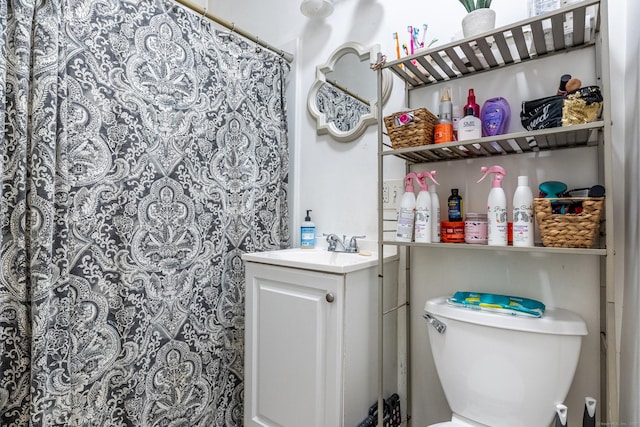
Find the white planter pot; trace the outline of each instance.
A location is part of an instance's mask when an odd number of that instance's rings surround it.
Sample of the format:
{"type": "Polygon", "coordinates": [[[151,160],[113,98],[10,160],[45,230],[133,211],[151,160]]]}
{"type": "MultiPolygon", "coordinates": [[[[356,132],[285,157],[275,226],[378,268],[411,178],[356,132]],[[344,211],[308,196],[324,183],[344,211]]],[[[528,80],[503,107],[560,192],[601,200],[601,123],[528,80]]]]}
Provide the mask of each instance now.
{"type": "Polygon", "coordinates": [[[489,8],[480,8],[482,9],[477,9],[467,14],[462,20],[462,24],[463,36],[466,38],[474,36],[495,29],[495,21],[496,15],[494,10],[489,8]]]}

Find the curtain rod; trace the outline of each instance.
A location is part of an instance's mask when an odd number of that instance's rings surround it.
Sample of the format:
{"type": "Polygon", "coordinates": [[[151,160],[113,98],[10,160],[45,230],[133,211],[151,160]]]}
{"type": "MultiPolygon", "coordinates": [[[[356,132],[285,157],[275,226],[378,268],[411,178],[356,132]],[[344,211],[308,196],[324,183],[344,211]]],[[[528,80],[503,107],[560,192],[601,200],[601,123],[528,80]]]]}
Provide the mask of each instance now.
{"type": "Polygon", "coordinates": [[[335,80],[332,81],[326,78],[326,82],[350,96],[360,102],[369,106],[371,101],[367,100],[366,100],[357,94],[353,92],[347,88],[341,85],[335,80]]]}
{"type": "Polygon", "coordinates": [[[207,18],[225,27],[251,41],[275,53],[283,58],[290,63],[294,60],[294,55],[283,50],[275,47],[261,40],[257,37],[239,28],[233,23],[227,21],[207,12],[207,9],[199,6],[187,0],[173,0],[178,3],[207,18]]]}

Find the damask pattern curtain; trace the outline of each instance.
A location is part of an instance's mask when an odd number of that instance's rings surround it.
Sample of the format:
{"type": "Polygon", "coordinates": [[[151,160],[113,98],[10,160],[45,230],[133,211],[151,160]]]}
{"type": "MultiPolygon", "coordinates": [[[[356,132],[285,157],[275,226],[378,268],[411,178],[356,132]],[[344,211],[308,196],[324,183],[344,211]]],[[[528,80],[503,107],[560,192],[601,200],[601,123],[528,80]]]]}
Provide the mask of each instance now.
{"type": "Polygon", "coordinates": [[[130,1],[102,0],[0,0],[0,118],[2,125],[0,279],[0,426],[239,426],[243,424],[244,270],[241,253],[287,247],[289,242],[287,196],[288,162],[284,95],[289,66],[277,57],[212,27],[211,23],[173,4],[156,0],[130,1]]]}

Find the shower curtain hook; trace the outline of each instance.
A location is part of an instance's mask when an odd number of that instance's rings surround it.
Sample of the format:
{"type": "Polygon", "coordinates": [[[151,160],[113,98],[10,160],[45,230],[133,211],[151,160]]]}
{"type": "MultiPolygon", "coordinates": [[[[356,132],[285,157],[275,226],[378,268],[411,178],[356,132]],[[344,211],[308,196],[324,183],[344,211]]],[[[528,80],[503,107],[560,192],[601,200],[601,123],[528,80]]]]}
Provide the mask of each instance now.
{"type": "Polygon", "coordinates": [[[236,23],[232,22],[230,28],[228,25],[224,25],[230,30],[226,31],[222,31],[218,33],[220,38],[226,39],[225,44],[232,40],[234,31],[235,31],[235,24],[236,23]]]}
{"type": "Polygon", "coordinates": [[[230,31],[228,33],[228,37],[227,42],[231,41],[233,34],[235,30],[235,23],[233,22],[232,21],[230,31]]]}
{"type": "Polygon", "coordinates": [[[207,13],[207,9],[209,9],[205,6],[203,10],[203,12],[201,16],[200,17],[199,24],[202,25],[202,21],[205,16],[206,18],[207,13]]]}
{"type": "Polygon", "coordinates": [[[254,37],[256,38],[255,43],[256,43],[255,48],[255,52],[258,53],[261,51],[261,47],[259,43],[259,38],[258,36],[254,37]]]}

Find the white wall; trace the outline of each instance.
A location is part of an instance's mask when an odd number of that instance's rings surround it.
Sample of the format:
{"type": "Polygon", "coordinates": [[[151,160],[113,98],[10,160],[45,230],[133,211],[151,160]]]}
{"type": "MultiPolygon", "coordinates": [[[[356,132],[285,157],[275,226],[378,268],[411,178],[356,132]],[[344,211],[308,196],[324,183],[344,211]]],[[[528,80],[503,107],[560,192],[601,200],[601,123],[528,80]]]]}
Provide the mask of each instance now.
{"type": "MultiPolygon", "coordinates": [[[[392,32],[398,32],[402,41],[407,40],[406,25],[422,26],[423,22],[429,25],[428,38],[436,37],[442,42],[447,42],[461,30],[459,24],[466,11],[456,0],[444,6],[427,2],[379,0],[334,0],[335,12],[324,21],[309,20],[299,12],[299,2],[288,0],[209,0],[209,10],[276,46],[280,46],[299,38],[299,50],[296,59],[300,80],[296,85],[300,90],[296,97],[296,104],[288,107],[300,118],[295,143],[300,159],[292,180],[298,185],[298,191],[294,194],[293,227],[294,244],[299,240],[298,228],[306,209],[313,209],[312,217],[319,233],[365,234],[375,240],[377,229],[376,210],[377,190],[377,139],[375,126],[371,127],[360,139],[349,143],[338,143],[328,135],[316,136],[314,119],[306,111],[307,94],[315,76],[315,67],[326,62],[330,54],[342,43],[353,41],[366,45],[380,44],[383,52],[393,57],[395,50],[392,32]]],[[[492,7],[500,12],[497,18],[498,26],[526,17],[526,0],[495,0],[492,7]]],[[[394,92],[386,110],[400,109],[404,103],[402,83],[396,79],[394,92]]],[[[404,173],[404,168],[397,162],[397,177],[404,173]]]]}
{"type": "MultiPolygon", "coordinates": [[[[316,136],[314,119],[306,112],[306,97],[315,75],[315,66],[325,62],[331,52],[344,42],[353,41],[366,45],[379,44],[389,57],[396,56],[392,33],[397,31],[406,41],[406,26],[429,23],[429,36],[446,43],[459,32],[459,23],[465,12],[458,1],[440,2],[397,0],[334,0],[335,12],[324,21],[311,21],[299,13],[299,0],[209,0],[209,10],[274,45],[296,50],[295,68],[297,79],[292,84],[295,101],[288,105],[296,127],[293,131],[294,172],[291,178],[294,190],[292,207],[294,244],[298,238],[298,228],[306,209],[311,209],[319,232],[335,232],[341,234],[364,234],[375,239],[377,224],[376,216],[377,142],[376,129],[371,127],[359,140],[340,144],[327,135],[316,136]]],[[[626,88],[638,86],[637,73],[627,64],[638,65],[638,30],[635,25],[639,5],[631,0],[610,0],[611,82],[626,82],[626,85],[612,84],[612,106],[616,195],[616,263],[617,301],[621,301],[624,287],[625,195],[625,166],[637,169],[637,158],[631,165],[625,157],[627,145],[635,146],[638,137],[636,96],[628,95],[624,108],[626,88]],[[613,17],[627,16],[628,22],[613,17]]],[[[576,256],[568,265],[550,256],[548,267],[541,271],[527,269],[526,261],[517,256],[512,260],[515,264],[486,275],[498,279],[503,283],[480,282],[489,289],[540,298],[551,305],[573,307],[590,320],[597,307],[599,275],[593,258],[576,256]],[[558,284],[548,278],[557,273],[584,285],[576,287],[567,280],[558,284]],[[520,266],[528,273],[519,276],[520,266]],[[572,301],[582,299],[577,306],[572,301]]],[[[448,280],[441,270],[433,275],[432,285],[427,286],[414,279],[414,323],[413,390],[415,398],[413,405],[414,426],[421,426],[446,418],[447,411],[431,367],[425,331],[419,317],[425,299],[466,285],[462,279],[448,280]]],[[[591,84],[588,68],[569,60],[540,70],[513,69],[528,79],[508,82],[521,95],[511,100],[512,114],[517,114],[520,99],[545,95],[554,90],[559,75],[568,72],[591,84]]],[[[589,320],[590,337],[586,342],[579,368],[579,373],[570,398],[571,423],[575,424],[582,416],[581,402],[585,395],[599,395],[597,380],[598,326],[589,320]]],[[[469,208],[477,206],[487,189],[469,185],[469,177],[475,178],[482,162],[476,160],[466,171],[453,168],[447,178],[440,167],[445,184],[439,192],[442,202],[451,187],[466,185],[463,195],[469,208]]],[[[443,251],[431,256],[446,269],[473,274],[472,267],[483,268],[500,255],[461,258],[461,254],[443,251]]],[[[526,17],[526,0],[494,0],[492,8],[497,11],[497,27],[526,17]]],[[[475,86],[480,105],[485,98],[500,95],[499,82],[480,76],[461,84],[475,86]]],[[[385,109],[385,114],[402,109],[405,101],[402,84],[396,79],[393,93],[385,109]]],[[[620,394],[626,408],[636,408],[638,384],[636,379],[628,388],[635,389],[635,395],[620,394]]],[[[540,176],[522,158],[511,167],[535,176],[540,176]]],[[[583,171],[561,170],[568,183],[577,182],[583,171]]],[[[390,169],[398,178],[404,173],[402,162],[395,162],[390,169]]],[[[637,285],[631,284],[628,289],[637,292],[631,310],[638,312],[637,285]]],[[[637,420],[638,414],[632,419],[629,409],[620,421],[637,420]]],[[[427,97],[423,101],[433,112],[437,107],[427,97]]],[[[415,275],[433,273],[417,268],[415,275]]],[[[622,312],[617,311],[618,326],[622,320],[622,312]]],[[[465,88],[457,88],[458,94],[463,93],[465,88]]],[[[636,341],[633,351],[639,352],[636,341]]]]}
{"type": "Polygon", "coordinates": [[[623,29],[626,43],[623,50],[626,56],[619,64],[623,67],[625,79],[619,90],[627,95],[624,99],[625,124],[624,153],[621,157],[625,160],[626,181],[629,189],[624,209],[629,220],[625,234],[627,238],[625,264],[626,277],[624,290],[620,292],[624,306],[621,331],[622,336],[620,365],[621,395],[621,420],[626,421],[628,425],[640,425],[640,386],[637,380],[640,376],[640,312],[639,308],[640,302],[640,229],[638,219],[640,212],[640,193],[637,189],[640,178],[640,150],[638,146],[640,139],[640,107],[637,102],[640,97],[640,29],[637,24],[637,18],[640,14],[640,2],[628,0],[623,17],[627,16],[627,24],[623,29]]]}

